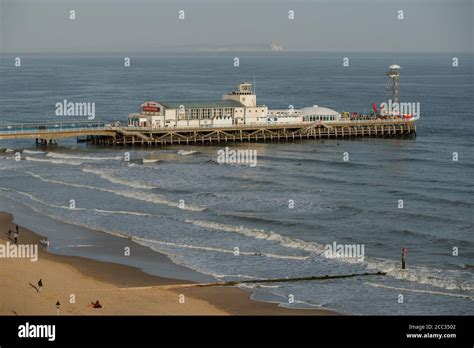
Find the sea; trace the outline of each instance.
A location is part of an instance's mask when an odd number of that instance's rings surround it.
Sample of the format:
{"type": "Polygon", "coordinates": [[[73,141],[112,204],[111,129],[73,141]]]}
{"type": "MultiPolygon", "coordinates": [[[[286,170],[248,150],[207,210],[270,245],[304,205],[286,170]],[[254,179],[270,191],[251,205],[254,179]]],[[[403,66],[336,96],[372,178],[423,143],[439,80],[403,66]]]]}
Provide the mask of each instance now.
{"type": "MultiPolygon", "coordinates": [[[[88,121],[85,116],[55,116],[55,104],[66,101],[95,103],[95,121],[127,123],[127,114],[138,111],[143,101],[218,100],[242,81],[254,82],[258,104],[285,109],[317,105],[348,112],[369,112],[371,104],[385,102],[392,96],[386,73],[390,64],[400,64],[400,100],[421,105],[416,136],[400,138],[366,138],[188,146],[107,148],[79,142],[74,139],[60,140],[58,146],[40,147],[32,140],[0,140],[0,199],[46,219],[126,238],[167,256],[174,262],[220,281],[313,277],[382,272],[386,274],[321,280],[266,283],[246,283],[241,286],[251,291],[255,300],[279,302],[281,306],[330,309],[344,314],[377,315],[473,315],[474,309],[474,156],[473,152],[474,104],[473,55],[464,54],[265,52],[180,53],[151,53],[60,55],[19,55],[22,66],[15,66],[15,55],[2,55],[0,62],[0,126],[32,122],[88,121]],[[227,145],[228,149],[257,151],[257,165],[217,162],[217,156],[227,145]],[[328,257],[327,249],[334,245],[363,247],[363,258],[328,257]],[[401,269],[402,249],[406,248],[407,269],[401,269]],[[130,66],[124,66],[124,57],[130,57],[130,66]],[[349,57],[349,65],[344,67],[343,58],[349,57]]],[[[73,231],[64,230],[74,247],[84,250],[94,245],[74,245],[73,231]]],[[[60,252],[52,239],[51,252],[60,252]]]]}

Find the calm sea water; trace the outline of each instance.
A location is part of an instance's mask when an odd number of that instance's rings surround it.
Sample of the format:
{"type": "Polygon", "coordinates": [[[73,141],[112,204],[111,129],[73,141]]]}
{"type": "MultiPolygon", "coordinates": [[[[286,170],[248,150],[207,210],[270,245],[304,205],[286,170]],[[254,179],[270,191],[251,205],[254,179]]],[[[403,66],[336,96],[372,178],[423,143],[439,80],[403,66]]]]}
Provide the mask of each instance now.
{"type": "Polygon", "coordinates": [[[288,306],[307,304],[355,314],[472,314],[474,310],[474,213],[474,156],[472,151],[473,113],[473,56],[459,56],[460,67],[452,68],[450,55],[411,55],[359,54],[350,57],[350,66],[343,69],[341,54],[279,54],[247,53],[240,56],[240,67],[233,67],[233,55],[133,55],[131,68],[123,68],[123,56],[24,56],[20,68],[13,67],[13,57],[2,57],[0,68],[0,122],[7,123],[69,120],[54,116],[54,104],[63,100],[96,102],[96,120],[125,120],[128,113],[137,111],[141,102],[148,100],[182,100],[218,99],[240,81],[256,79],[258,102],[273,108],[302,107],[316,104],[342,111],[368,111],[372,102],[379,103],[389,98],[385,73],[390,64],[401,64],[400,96],[403,101],[421,103],[421,118],[417,124],[417,138],[402,139],[308,140],[289,143],[235,144],[235,148],[257,150],[259,164],[255,167],[216,164],[217,152],[222,146],[149,148],[130,148],[131,163],[122,161],[124,149],[103,149],[63,140],[57,148],[34,148],[32,141],[2,141],[0,146],[7,151],[0,154],[0,198],[13,200],[51,218],[112,233],[131,235],[140,243],[168,255],[176,262],[221,279],[249,279],[385,271],[388,275],[327,281],[284,283],[254,289],[261,298],[271,294],[288,306]],[[331,260],[321,256],[325,244],[364,244],[366,257],[363,262],[331,260]],[[407,271],[399,270],[402,247],[409,248],[407,271]],[[23,151],[22,162],[13,161],[13,153],[23,151]],[[69,209],[70,199],[75,201],[77,210],[69,209]],[[295,297],[295,304],[287,303],[290,293],[295,297]],[[343,162],[343,152],[349,153],[349,162],[343,162]],[[185,200],[185,210],[178,207],[179,200],[185,200]],[[403,200],[404,208],[398,209],[398,200],[403,200]],[[453,161],[453,152],[458,153],[459,161],[453,161]],[[453,247],[459,250],[459,256],[453,256],[453,247]],[[292,210],[288,205],[290,200],[296,202],[292,210]],[[236,247],[241,251],[239,256],[233,255],[236,247]]]}

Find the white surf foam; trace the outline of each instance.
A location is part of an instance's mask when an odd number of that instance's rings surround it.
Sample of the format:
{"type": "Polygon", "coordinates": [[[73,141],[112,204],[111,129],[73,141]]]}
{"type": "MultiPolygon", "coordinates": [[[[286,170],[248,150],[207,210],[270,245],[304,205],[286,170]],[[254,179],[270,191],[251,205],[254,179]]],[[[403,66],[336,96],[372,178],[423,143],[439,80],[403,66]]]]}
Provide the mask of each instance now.
{"type": "MultiPolygon", "coordinates": [[[[157,244],[181,248],[209,251],[222,253],[233,254],[236,252],[232,249],[227,249],[205,246],[198,246],[194,245],[160,241],[145,238],[137,237],[133,237],[133,240],[139,242],[157,244]]],[[[293,259],[296,257],[291,256],[270,254],[263,253],[259,256],[273,258],[293,259]]],[[[238,255],[251,256],[256,256],[255,252],[250,252],[240,251],[238,255]]]]}
{"type": "Polygon", "coordinates": [[[282,286],[276,285],[265,285],[256,283],[254,284],[253,284],[246,283],[242,284],[237,285],[241,288],[255,289],[256,288],[267,288],[274,289],[279,288],[282,286]]]}
{"type": "Polygon", "coordinates": [[[157,195],[153,193],[140,192],[120,191],[113,191],[115,194],[129,198],[159,204],[167,205],[171,207],[191,211],[203,211],[207,209],[198,206],[186,203],[182,209],[179,204],[179,203],[157,195]]]}
{"type": "Polygon", "coordinates": [[[155,163],[161,161],[158,159],[144,159],[142,160],[143,164],[151,163],[155,163]]]}
{"type": "Polygon", "coordinates": [[[70,248],[82,248],[91,247],[95,247],[95,245],[90,245],[84,244],[86,245],[77,244],[79,245],[71,245],[61,246],[55,247],[55,249],[70,248]]]}
{"type": "Polygon", "coordinates": [[[119,156],[111,157],[97,157],[87,156],[71,155],[62,153],[50,152],[45,156],[49,157],[63,159],[84,160],[96,160],[100,161],[115,160],[122,160],[123,158],[119,156]]]}
{"type": "Polygon", "coordinates": [[[236,233],[257,239],[263,239],[278,243],[285,247],[304,250],[304,251],[313,252],[321,255],[325,252],[324,246],[311,242],[306,242],[302,240],[286,237],[274,232],[257,229],[245,228],[247,227],[230,225],[207,221],[199,220],[191,220],[187,219],[184,221],[205,228],[236,233]]]}
{"type": "Polygon", "coordinates": [[[176,153],[179,155],[185,156],[197,153],[199,151],[185,150],[180,150],[176,153]]]}
{"type": "Polygon", "coordinates": [[[457,297],[471,300],[472,301],[474,300],[474,296],[470,296],[461,294],[453,293],[449,293],[445,292],[428,290],[416,289],[403,288],[390,286],[382,284],[365,282],[364,284],[379,288],[393,289],[391,290],[403,291],[419,293],[423,293],[446,296],[457,297]]]}
{"type": "Polygon", "coordinates": [[[33,154],[31,155],[38,154],[42,154],[46,153],[42,151],[37,151],[25,149],[22,152],[22,153],[27,154],[33,154]]]}
{"type": "Polygon", "coordinates": [[[77,161],[63,160],[43,159],[34,157],[26,156],[25,159],[29,161],[46,163],[59,164],[71,165],[76,166],[82,165],[83,162],[77,161]]]}
{"type": "Polygon", "coordinates": [[[109,171],[104,170],[106,169],[97,169],[86,167],[81,169],[84,172],[94,174],[112,183],[131,187],[141,189],[147,189],[149,190],[154,189],[157,187],[134,181],[130,181],[119,177],[114,175],[109,171]]]}
{"type": "Polygon", "coordinates": [[[410,266],[409,268],[404,270],[400,268],[399,264],[391,260],[366,259],[367,268],[384,272],[390,277],[401,280],[406,280],[449,290],[470,291],[474,290],[473,284],[459,279],[459,271],[449,270],[442,270],[419,266],[410,266]],[[453,274],[450,277],[449,273],[453,274]]]}
{"type": "Polygon", "coordinates": [[[260,279],[257,277],[247,275],[237,274],[213,274],[211,275],[215,278],[221,279],[222,278],[239,278],[256,279],[260,279]]]}

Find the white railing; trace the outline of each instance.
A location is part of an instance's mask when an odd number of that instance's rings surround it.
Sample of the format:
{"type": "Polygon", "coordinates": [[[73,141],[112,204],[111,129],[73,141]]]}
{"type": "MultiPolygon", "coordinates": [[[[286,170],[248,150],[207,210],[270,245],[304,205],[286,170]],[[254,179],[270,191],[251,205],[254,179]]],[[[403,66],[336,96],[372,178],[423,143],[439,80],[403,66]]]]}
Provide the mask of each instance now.
{"type": "Polygon", "coordinates": [[[81,132],[109,130],[111,128],[107,126],[102,122],[71,122],[65,123],[62,122],[58,123],[30,123],[20,124],[0,125],[0,134],[6,135],[27,134],[57,133],[68,133],[81,132]]]}
{"type": "Polygon", "coordinates": [[[103,126],[105,127],[89,127],[79,128],[59,129],[55,129],[33,130],[0,130],[0,135],[5,135],[26,134],[34,134],[57,133],[69,133],[86,132],[95,131],[112,130],[111,128],[107,127],[103,126]]]}
{"type": "Polygon", "coordinates": [[[257,127],[271,127],[275,128],[284,127],[300,127],[314,124],[341,125],[365,125],[384,124],[382,125],[391,124],[395,124],[411,122],[412,120],[392,119],[354,120],[342,120],[324,121],[315,121],[293,122],[274,122],[256,123],[258,122],[242,124],[224,125],[195,126],[180,126],[178,127],[174,126],[162,127],[152,126],[144,127],[134,126],[112,127],[110,128],[113,130],[121,129],[127,131],[169,131],[186,129],[187,130],[199,130],[203,128],[210,129],[241,129],[257,127]]]}

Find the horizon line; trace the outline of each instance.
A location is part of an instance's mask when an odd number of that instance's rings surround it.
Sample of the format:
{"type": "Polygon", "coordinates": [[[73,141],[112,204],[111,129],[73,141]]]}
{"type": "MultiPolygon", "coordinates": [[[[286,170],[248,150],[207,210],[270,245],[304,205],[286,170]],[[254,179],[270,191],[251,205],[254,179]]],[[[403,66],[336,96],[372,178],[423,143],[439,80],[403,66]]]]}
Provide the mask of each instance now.
{"type": "Polygon", "coordinates": [[[282,51],[260,50],[182,50],[167,50],[152,51],[142,50],[133,50],[129,51],[125,50],[101,51],[96,50],[86,51],[53,51],[55,50],[47,51],[0,51],[0,56],[6,55],[23,54],[38,54],[45,55],[50,54],[75,55],[101,54],[99,55],[110,54],[116,55],[123,54],[149,54],[172,53],[181,53],[185,54],[194,53],[192,54],[201,53],[228,54],[235,53],[266,53],[278,55],[289,53],[336,53],[340,54],[361,53],[406,54],[466,54],[473,55],[474,51],[392,51],[374,51],[370,50],[364,51],[340,50],[294,50],[282,51]]]}

